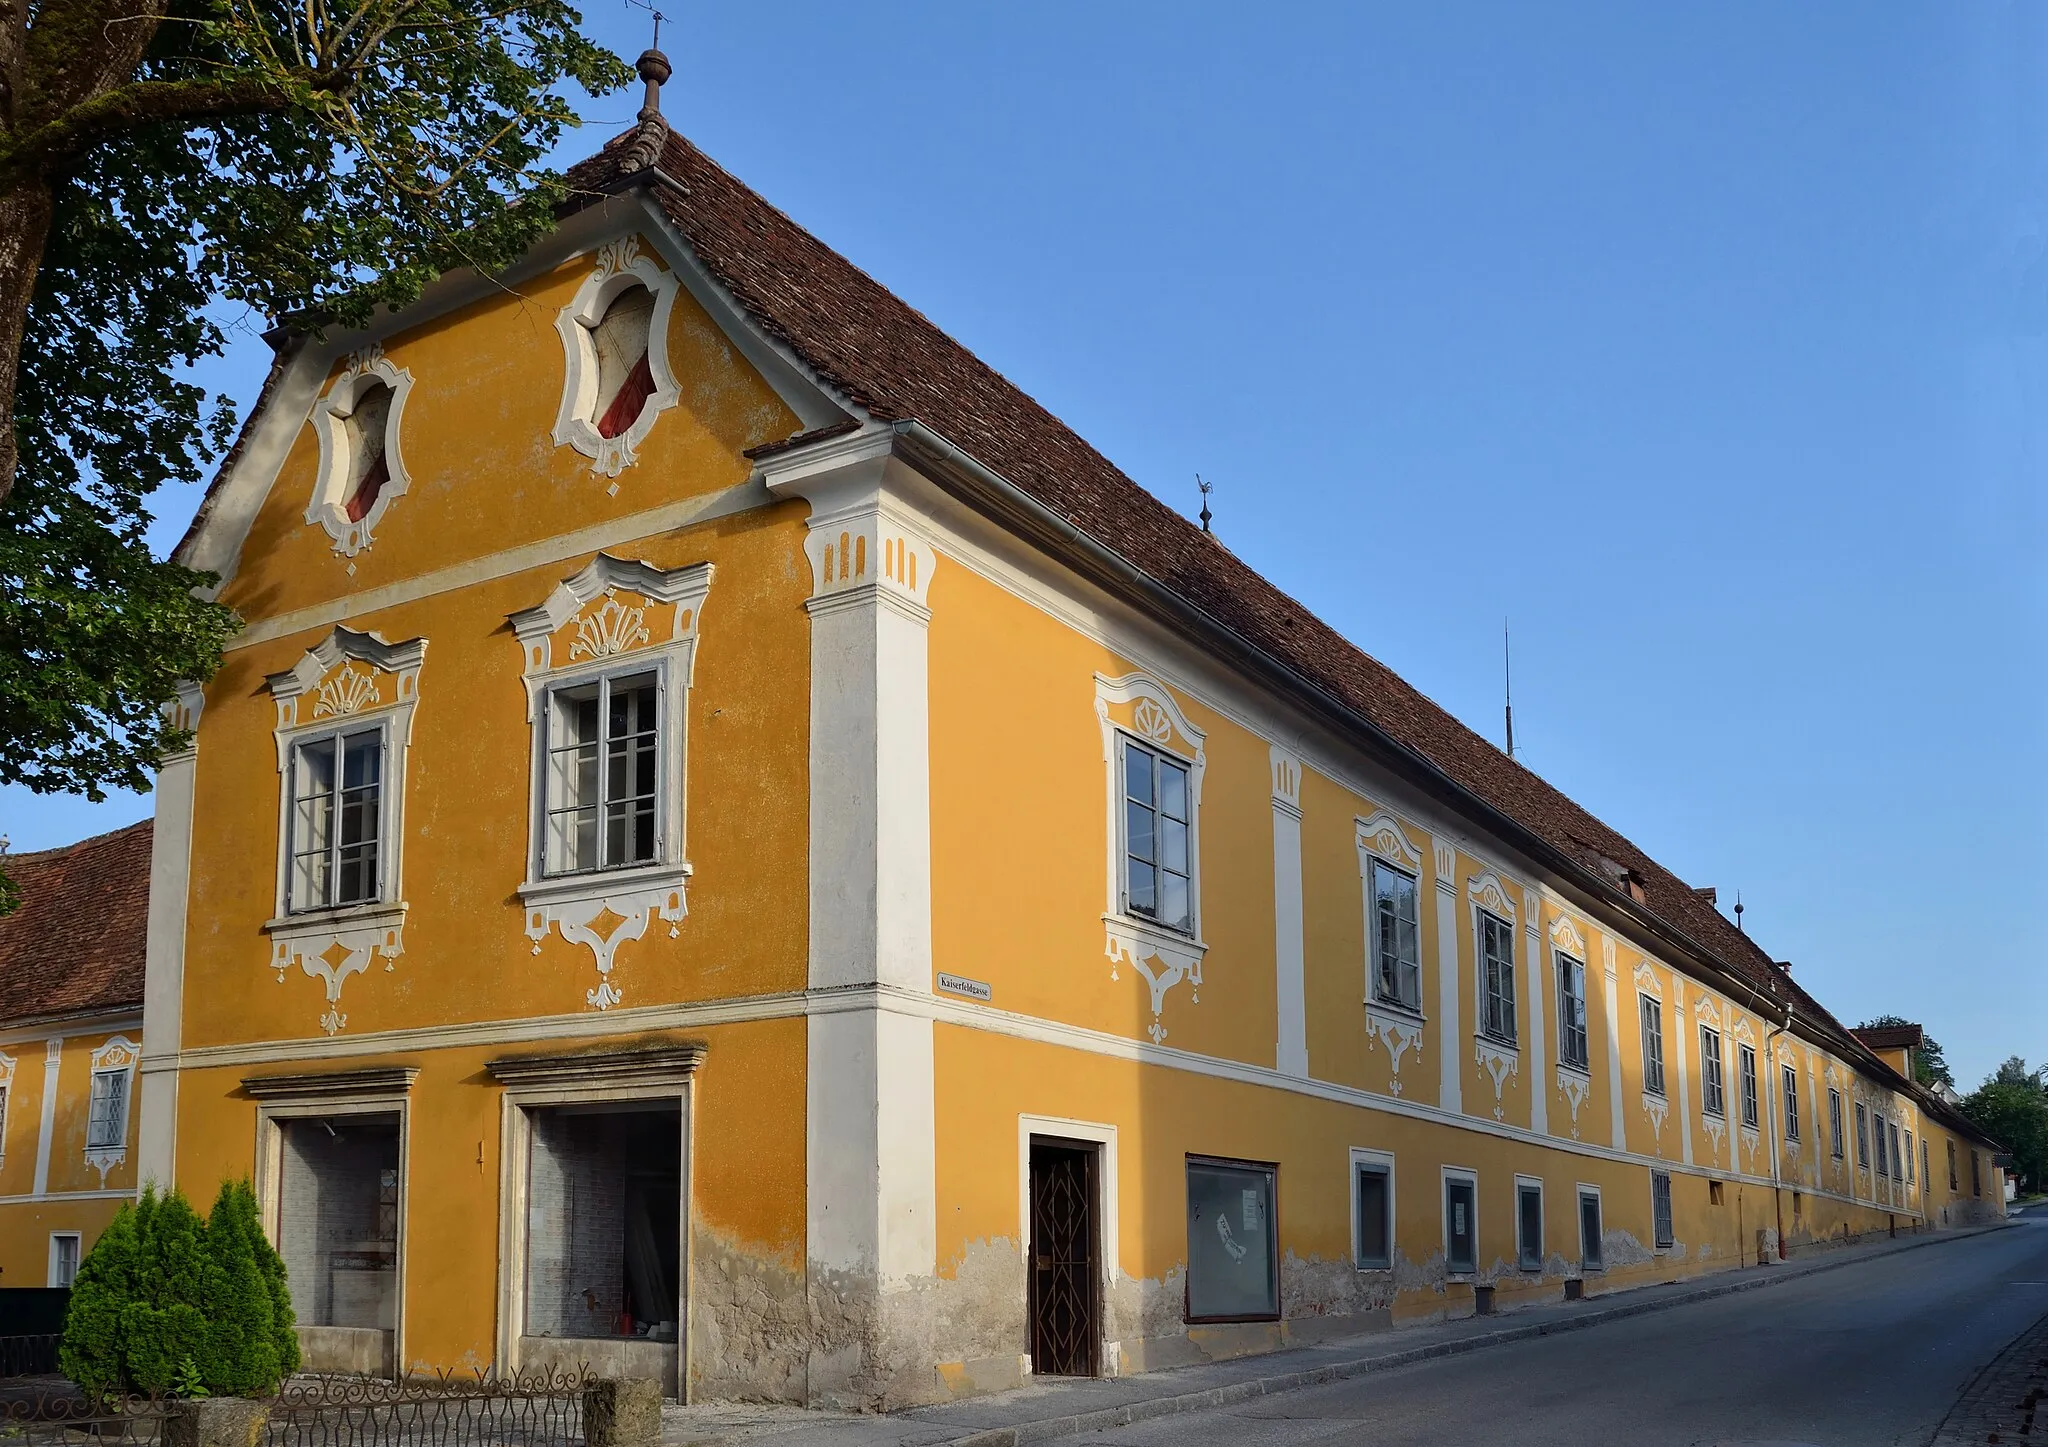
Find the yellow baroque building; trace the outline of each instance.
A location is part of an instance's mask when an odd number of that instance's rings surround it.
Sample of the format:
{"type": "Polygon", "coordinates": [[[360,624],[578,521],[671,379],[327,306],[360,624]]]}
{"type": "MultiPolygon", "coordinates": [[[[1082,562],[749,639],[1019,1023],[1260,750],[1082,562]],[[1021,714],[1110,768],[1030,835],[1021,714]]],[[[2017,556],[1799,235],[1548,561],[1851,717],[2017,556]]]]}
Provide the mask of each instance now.
{"type": "Polygon", "coordinates": [[[22,893],[20,907],[0,920],[0,1335],[54,1330],[54,1311],[17,1314],[6,1291],[69,1286],[81,1259],[123,1202],[136,1194],[137,1138],[131,1107],[140,1052],[153,825],[145,822],[58,849],[5,857],[6,872],[22,893]]]}
{"type": "Polygon", "coordinates": [[[891,1406],[1014,1384],[1032,1373],[1118,1373],[1721,1269],[1847,1237],[1996,1218],[1987,1142],[1849,1033],[1698,892],[1437,708],[1148,494],[996,373],[654,119],[577,168],[559,226],[505,279],[452,278],[367,333],[284,339],[265,393],[180,552],[247,621],[217,677],[179,704],[198,742],[161,777],[142,1071],[142,1171],[198,1197],[250,1173],[287,1264],[312,1363],[342,1369],[589,1364],[659,1376],[684,1395],[891,1406]]]}

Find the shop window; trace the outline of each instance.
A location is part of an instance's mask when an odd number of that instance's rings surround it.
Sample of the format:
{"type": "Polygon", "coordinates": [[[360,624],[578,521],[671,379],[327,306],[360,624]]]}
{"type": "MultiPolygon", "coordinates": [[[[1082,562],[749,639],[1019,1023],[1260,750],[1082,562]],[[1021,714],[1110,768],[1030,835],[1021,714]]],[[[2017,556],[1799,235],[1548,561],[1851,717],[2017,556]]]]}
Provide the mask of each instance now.
{"type": "Polygon", "coordinates": [[[1356,1243],[1355,1261],[1358,1269],[1381,1270],[1391,1269],[1394,1237],[1393,1158],[1382,1153],[1353,1151],[1353,1160],[1356,1243]]]}
{"type": "Polygon", "coordinates": [[[1578,1208],[1582,1270],[1595,1271],[1602,1269],[1604,1264],[1601,1198],[1597,1188],[1581,1187],[1578,1194],[1578,1208]]]}
{"type": "Polygon", "coordinates": [[[1518,1178],[1516,1185],[1516,1206],[1518,1266],[1524,1272],[1539,1272],[1543,1266],[1543,1204],[1542,1187],[1539,1181],[1518,1178]]]}
{"type": "Polygon", "coordinates": [[[1476,1176],[1470,1172],[1447,1172],[1444,1178],[1444,1228],[1446,1268],[1451,1275],[1468,1275],[1477,1271],[1478,1256],[1476,1176]]]}
{"type": "Polygon", "coordinates": [[[1264,1164],[1190,1158],[1187,1164],[1188,1267],[1186,1313],[1189,1321],[1271,1320],[1279,1316],[1277,1235],[1274,1226],[1276,1167],[1264,1164]]]}
{"type": "Polygon", "coordinates": [[[294,1313],[300,1325],[392,1331],[396,1326],[399,1237],[400,1120],[397,1111],[296,1118],[279,1121],[281,1168],[279,1182],[278,1243],[286,1265],[294,1313]]]}
{"type": "Polygon", "coordinates": [[[535,1337],[677,1339],[680,1294],[681,1146],[680,1108],[674,1105],[541,1106],[530,1111],[532,1129],[529,1161],[525,1333],[535,1337]]]}
{"type": "Polygon", "coordinates": [[[1669,1249],[1675,1245],[1670,1173],[1663,1171],[1652,1171],[1651,1176],[1653,1203],[1653,1226],[1656,1249],[1669,1249]]]}

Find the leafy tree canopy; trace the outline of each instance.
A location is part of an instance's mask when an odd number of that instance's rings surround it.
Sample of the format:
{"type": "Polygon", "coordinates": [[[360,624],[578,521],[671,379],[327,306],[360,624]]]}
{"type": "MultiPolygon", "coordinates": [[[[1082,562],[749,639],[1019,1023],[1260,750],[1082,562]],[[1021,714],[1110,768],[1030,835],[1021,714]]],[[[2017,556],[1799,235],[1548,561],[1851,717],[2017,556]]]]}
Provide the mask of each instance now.
{"type": "Polygon", "coordinates": [[[574,118],[563,93],[570,82],[598,95],[626,81],[623,63],[579,34],[579,13],[559,0],[174,0],[47,0],[0,8],[0,782],[100,798],[108,788],[145,789],[160,752],[181,742],[159,712],[179,681],[208,679],[237,624],[228,611],[193,594],[215,580],[152,557],[144,539],[147,499],[166,483],[196,481],[220,455],[236,424],[231,402],[210,403],[185,369],[225,346],[221,317],[240,309],[310,327],[363,324],[379,306],[404,306],[442,272],[465,266],[492,273],[517,257],[549,221],[562,183],[539,163],[574,118]]]}
{"type": "MultiPolygon", "coordinates": [[[[1914,1075],[1919,1084],[1930,1087],[1943,1086],[1954,1089],[1953,1073],[1946,1062],[1941,1044],[1923,1032],[1922,1044],[1914,1053],[1914,1075]]],[[[1893,1027],[1919,1024],[1900,1016],[1886,1014],[1864,1021],[1857,1029],[1893,1027]]]]}

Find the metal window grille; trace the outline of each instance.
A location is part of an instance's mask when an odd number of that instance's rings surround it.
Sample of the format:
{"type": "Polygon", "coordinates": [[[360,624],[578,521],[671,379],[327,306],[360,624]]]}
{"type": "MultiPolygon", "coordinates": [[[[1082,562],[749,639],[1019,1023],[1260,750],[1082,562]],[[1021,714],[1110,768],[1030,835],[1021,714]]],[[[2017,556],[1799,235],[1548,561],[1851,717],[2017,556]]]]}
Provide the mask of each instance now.
{"type": "Polygon", "coordinates": [[[1671,1197],[1671,1179],[1669,1173],[1654,1170],[1651,1174],[1653,1199],[1653,1224],[1656,1248],[1667,1249],[1675,1244],[1671,1197]]]}
{"type": "Polygon", "coordinates": [[[1838,1160],[1843,1158],[1844,1152],[1842,1105],[1840,1092],[1831,1086],[1828,1092],[1831,1151],[1833,1158],[1838,1160]]]}
{"type": "Polygon", "coordinates": [[[1643,1086],[1645,1091],[1660,1096],[1666,1094],[1661,1019],[1661,1002],[1647,995],[1639,997],[1642,1030],[1643,1086]]]}
{"type": "Polygon", "coordinates": [[[1182,933],[1192,933],[1192,817],[1188,769],[1181,763],[1126,738],[1122,752],[1124,799],[1124,903],[1127,911],[1182,933]]]}
{"type": "Polygon", "coordinates": [[[1556,952],[1555,961],[1559,984],[1560,1016],[1560,1058],[1562,1063],[1584,1070],[1590,1065],[1587,1033],[1584,964],[1566,953],[1556,952]]]}
{"type": "Polygon", "coordinates": [[[1725,1118],[1725,1095],[1723,1071],[1722,1038],[1719,1030],[1701,1026],[1701,1055],[1703,1098],[1703,1110],[1707,1115],[1725,1118]]]}
{"type": "Polygon", "coordinates": [[[1413,1010],[1420,1010],[1419,911],[1416,877],[1383,861],[1373,860],[1370,871],[1375,913],[1374,954],[1374,988],[1377,999],[1413,1010]]]}
{"type": "Polygon", "coordinates": [[[1786,1140],[1791,1141],[1800,1140],[1800,1120],[1798,1108],[1798,1075],[1795,1067],[1789,1064],[1782,1067],[1782,1079],[1784,1103],[1784,1125],[1786,1140]]]}
{"type": "Polygon", "coordinates": [[[1358,1249],[1357,1266],[1363,1269],[1386,1269],[1390,1267],[1393,1235],[1391,1173],[1384,1165],[1361,1162],[1356,1167],[1356,1190],[1358,1217],[1358,1249]]]}
{"type": "Polygon", "coordinates": [[[1541,1271],[1543,1263],[1543,1228],[1542,1195],[1540,1186],[1524,1182],[1517,1185],[1518,1266],[1525,1271],[1541,1271]]]}
{"type": "Polygon", "coordinates": [[[87,1141],[88,1149],[119,1148],[125,1142],[129,1088],[129,1070],[121,1069],[95,1071],[91,1079],[87,1141]]]}
{"type": "Polygon", "coordinates": [[[1512,926],[1481,910],[1479,920],[1483,1033],[1496,1040],[1511,1044],[1516,1040],[1516,1009],[1512,926]]]}
{"type": "Polygon", "coordinates": [[[292,749],[291,804],[288,816],[287,910],[299,911],[370,902],[380,897],[380,856],[385,740],[381,727],[351,732],[338,732],[296,742],[292,749]]]}
{"type": "Polygon", "coordinates": [[[1597,1270],[1603,1266],[1603,1240],[1600,1197],[1596,1192],[1581,1192],[1578,1199],[1581,1243],[1582,1269],[1597,1270]]]}
{"type": "Polygon", "coordinates": [[[552,689],[548,696],[543,811],[543,867],[548,875],[575,874],[653,862],[659,854],[659,762],[662,716],[660,679],[654,670],[596,678],[552,689]]]}
{"type": "Polygon", "coordinates": [[[1755,1053],[1752,1047],[1741,1044],[1738,1048],[1738,1071],[1743,1125],[1755,1129],[1759,1123],[1758,1084],[1755,1053]]]}

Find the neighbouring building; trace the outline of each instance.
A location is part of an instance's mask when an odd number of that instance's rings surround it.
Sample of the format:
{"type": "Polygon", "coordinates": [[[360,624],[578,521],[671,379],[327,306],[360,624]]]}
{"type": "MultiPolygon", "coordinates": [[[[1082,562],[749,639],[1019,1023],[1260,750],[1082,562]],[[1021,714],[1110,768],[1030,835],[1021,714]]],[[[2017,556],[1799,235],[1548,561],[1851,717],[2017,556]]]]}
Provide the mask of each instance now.
{"type": "MultiPolygon", "coordinates": [[[[316,1365],[341,1368],[589,1363],[658,1375],[690,1396],[895,1405],[1015,1384],[1028,1373],[1123,1373],[1440,1315],[1736,1267],[1762,1249],[1998,1217],[1986,1142],[1847,1031],[1699,893],[1310,615],[926,320],[672,132],[651,105],[639,126],[575,169],[558,226],[505,278],[452,277],[362,334],[283,335],[268,386],[179,551],[247,621],[217,677],[178,706],[197,743],[161,777],[141,1107],[143,1171],[204,1198],[223,1177],[253,1175],[316,1365]]],[[[1387,596],[1389,629],[1429,600],[1387,596]]]]}
{"type": "Polygon", "coordinates": [[[140,1049],[153,824],[148,821],[57,849],[4,857],[4,869],[20,890],[20,907],[0,919],[0,1289],[69,1286],[80,1260],[123,1201],[136,1195],[136,1136],[130,1107],[140,1049]]]}

